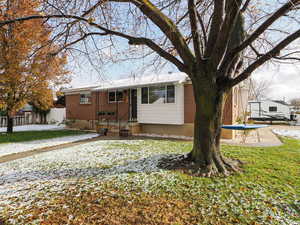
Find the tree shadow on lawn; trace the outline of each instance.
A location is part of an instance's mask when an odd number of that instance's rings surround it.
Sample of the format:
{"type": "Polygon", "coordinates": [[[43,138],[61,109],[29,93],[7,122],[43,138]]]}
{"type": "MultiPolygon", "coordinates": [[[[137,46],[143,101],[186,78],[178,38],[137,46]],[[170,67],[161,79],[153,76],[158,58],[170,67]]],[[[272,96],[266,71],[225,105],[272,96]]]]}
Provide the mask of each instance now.
{"type": "MultiPolygon", "coordinates": [[[[86,178],[117,175],[127,173],[148,173],[157,172],[161,170],[172,170],[177,169],[173,166],[177,162],[181,162],[186,156],[182,154],[159,154],[136,160],[129,160],[124,163],[120,165],[110,166],[105,166],[81,168],[60,168],[48,170],[35,170],[24,172],[15,172],[0,176],[0,185],[18,183],[16,182],[29,181],[46,180],[57,179],[80,178],[86,178]]],[[[182,165],[178,164],[179,169],[182,165]]]]}

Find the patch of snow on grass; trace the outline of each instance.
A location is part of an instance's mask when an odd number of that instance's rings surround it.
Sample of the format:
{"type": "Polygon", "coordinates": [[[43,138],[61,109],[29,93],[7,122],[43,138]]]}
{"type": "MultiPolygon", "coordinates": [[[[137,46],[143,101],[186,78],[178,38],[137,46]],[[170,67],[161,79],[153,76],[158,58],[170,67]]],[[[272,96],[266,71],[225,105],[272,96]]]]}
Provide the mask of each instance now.
{"type": "MultiPolygon", "coordinates": [[[[26,125],[18,126],[14,126],[14,132],[25,131],[33,131],[50,130],[60,130],[65,129],[65,125],[63,124],[59,125],[55,124],[34,124],[30,125],[26,125]]],[[[0,132],[6,132],[6,127],[2,127],[1,129],[0,127],[0,132]]]]}
{"type": "Polygon", "coordinates": [[[122,145],[140,143],[144,142],[139,140],[131,141],[113,141],[103,140],[79,145],[67,148],[49,152],[1,164],[0,171],[0,211],[6,209],[15,213],[20,213],[16,208],[25,208],[33,204],[39,204],[46,205],[53,194],[66,192],[71,183],[78,185],[82,185],[86,188],[95,188],[98,186],[97,182],[102,182],[117,179],[125,180],[132,173],[147,174],[151,172],[162,173],[169,173],[161,171],[158,167],[158,162],[164,155],[157,152],[149,150],[151,145],[147,148],[141,147],[145,145],[138,145],[141,149],[122,148],[122,145]],[[109,144],[116,144],[121,146],[110,148],[109,144]]]}
{"type": "Polygon", "coordinates": [[[283,136],[290,137],[298,139],[300,139],[300,130],[285,130],[273,129],[273,132],[278,135],[283,136]]]}
{"type": "MultiPolygon", "coordinates": [[[[104,148],[105,145],[112,141],[96,141],[93,142],[54,151],[48,152],[17,160],[1,164],[0,171],[0,185],[16,184],[20,182],[45,181],[55,179],[76,179],[100,176],[108,176],[131,172],[143,172],[160,171],[157,167],[158,161],[163,155],[158,155],[149,151],[141,149],[140,151],[132,151],[129,149],[104,148]]],[[[0,186],[0,195],[7,194],[8,189],[0,186]]]]}
{"type": "Polygon", "coordinates": [[[90,133],[92,134],[88,134],[69,136],[56,138],[46,139],[31,141],[14,143],[2,144],[0,144],[0,157],[3,156],[15,153],[18,153],[37,149],[41,148],[54,146],[73,142],[83,140],[90,139],[99,136],[99,135],[95,133],[90,133]]]}

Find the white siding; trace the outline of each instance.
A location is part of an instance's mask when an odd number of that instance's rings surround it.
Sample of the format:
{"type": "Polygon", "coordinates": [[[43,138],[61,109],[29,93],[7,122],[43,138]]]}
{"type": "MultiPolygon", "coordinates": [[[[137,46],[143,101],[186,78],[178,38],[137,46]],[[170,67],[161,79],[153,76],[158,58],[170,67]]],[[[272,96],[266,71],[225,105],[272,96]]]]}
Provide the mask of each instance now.
{"type": "Polygon", "coordinates": [[[184,124],[184,87],[181,83],[175,86],[175,103],[141,104],[141,88],[137,88],[137,119],[139,123],[152,124],[175,124],[179,125],[184,124]]]}

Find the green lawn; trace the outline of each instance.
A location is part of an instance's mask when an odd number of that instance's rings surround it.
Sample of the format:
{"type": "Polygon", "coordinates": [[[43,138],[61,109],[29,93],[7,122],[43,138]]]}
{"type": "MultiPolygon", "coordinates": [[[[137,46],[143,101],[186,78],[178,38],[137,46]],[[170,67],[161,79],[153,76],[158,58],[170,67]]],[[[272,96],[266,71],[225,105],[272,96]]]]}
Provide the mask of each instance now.
{"type": "Polygon", "coordinates": [[[87,133],[83,131],[67,130],[44,130],[42,131],[29,131],[19,132],[15,132],[11,134],[4,133],[0,133],[0,144],[5,143],[13,143],[17,142],[30,141],[43,139],[47,139],[59,137],[75,135],[83,134],[87,133]]]}
{"type": "MultiPolygon", "coordinates": [[[[191,142],[158,140],[111,142],[101,146],[93,143],[95,150],[76,150],[82,159],[90,154],[92,160],[82,161],[81,166],[73,164],[73,160],[60,162],[64,167],[59,170],[81,168],[89,173],[95,170],[99,170],[99,176],[84,176],[66,184],[61,191],[45,188],[31,204],[12,216],[7,210],[2,219],[15,218],[20,222],[11,224],[39,224],[35,221],[43,221],[43,224],[104,224],[117,225],[146,224],[153,225],[157,224],[166,225],[228,225],[232,224],[245,225],[262,225],[266,224],[279,225],[300,225],[300,141],[292,139],[283,139],[284,145],[277,147],[254,147],[222,146],[223,153],[229,157],[238,158],[246,163],[243,168],[243,172],[227,177],[206,178],[189,176],[178,171],[156,170],[143,170],[144,165],[149,166],[159,154],[173,154],[189,152],[192,146],[191,142]],[[126,170],[118,170],[124,165],[134,165],[126,170]],[[140,172],[131,170],[136,165],[141,168],[140,172]],[[140,162],[135,164],[136,160],[140,162]]],[[[59,171],[58,163],[49,163],[55,171],[59,171]]],[[[38,161],[47,164],[47,157],[38,161]]],[[[12,212],[18,208],[11,208],[12,212]]],[[[45,166],[48,171],[52,169],[45,166]]],[[[19,197],[14,200],[18,201],[19,197]]]]}
{"type": "MultiPolygon", "coordinates": [[[[118,182],[111,184],[112,188],[125,193],[134,193],[133,201],[139,203],[138,196],[146,191],[153,199],[170,199],[169,204],[174,203],[169,212],[175,217],[177,216],[181,218],[180,223],[164,223],[168,224],[238,224],[300,224],[300,141],[292,139],[283,139],[284,145],[279,147],[245,147],[222,145],[222,151],[226,156],[240,159],[246,163],[243,168],[244,172],[225,178],[209,178],[193,177],[177,172],[171,172],[167,175],[155,174],[142,175],[138,173],[134,173],[123,183],[118,182]],[[180,204],[188,205],[190,209],[188,213],[180,208],[180,204]],[[189,219],[184,217],[185,213],[189,219]]],[[[177,153],[190,151],[192,146],[190,143],[171,141],[147,141],[146,146],[153,146],[153,149],[177,153]]],[[[121,148],[140,149],[137,145],[122,144],[121,148]]],[[[129,195],[123,194],[124,198],[130,199],[129,195]]],[[[141,196],[141,202],[146,197],[141,196]]],[[[113,147],[117,147],[116,143],[113,147]]],[[[136,207],[140,207],[138,203],[136,207]]]]}

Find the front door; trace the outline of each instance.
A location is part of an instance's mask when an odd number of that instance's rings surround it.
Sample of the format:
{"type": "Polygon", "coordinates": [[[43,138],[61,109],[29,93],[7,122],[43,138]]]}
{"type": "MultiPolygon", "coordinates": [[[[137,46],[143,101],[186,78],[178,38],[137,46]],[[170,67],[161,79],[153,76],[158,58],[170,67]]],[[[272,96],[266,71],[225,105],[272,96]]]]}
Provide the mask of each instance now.
{"type": "Polygon", "coordinates": [[[131,120],[136,120],[137,118],[137,89],[131,89],[131,120]]]}

